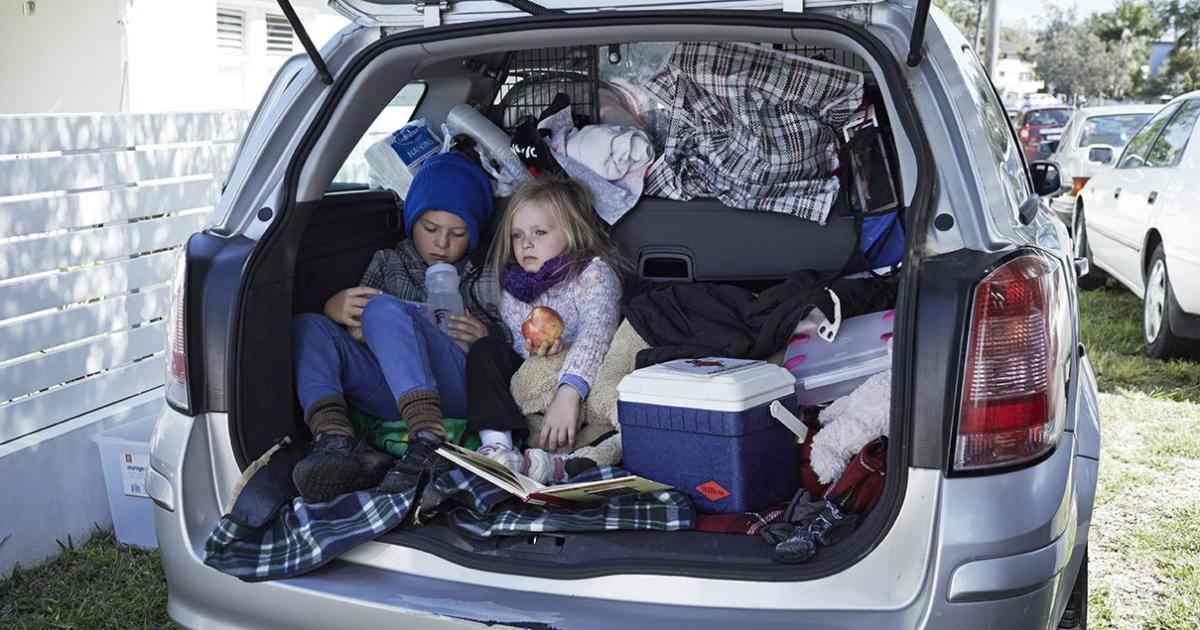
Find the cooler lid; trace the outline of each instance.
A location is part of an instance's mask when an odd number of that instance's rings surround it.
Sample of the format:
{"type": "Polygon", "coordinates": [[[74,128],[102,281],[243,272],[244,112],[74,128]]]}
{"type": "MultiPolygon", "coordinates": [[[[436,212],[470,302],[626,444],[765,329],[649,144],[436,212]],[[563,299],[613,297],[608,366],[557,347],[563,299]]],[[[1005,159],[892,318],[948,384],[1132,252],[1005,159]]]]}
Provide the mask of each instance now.
{"type": "Polygon", "coordinates": [[[700,359],[682,359],[637,370],[623,378],[618,387],[619,401],[721,411],[740,411],[759,406],[795,393],[796,381],[794,376],[784,368],[767,362],[713,357],[700,359]]]}

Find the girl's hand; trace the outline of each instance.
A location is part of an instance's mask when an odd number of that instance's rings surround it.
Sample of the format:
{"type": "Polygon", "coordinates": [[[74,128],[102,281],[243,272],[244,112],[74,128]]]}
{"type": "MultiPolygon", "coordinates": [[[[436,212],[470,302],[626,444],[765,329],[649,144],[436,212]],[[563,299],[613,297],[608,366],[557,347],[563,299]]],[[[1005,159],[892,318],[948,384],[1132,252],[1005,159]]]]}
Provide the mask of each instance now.
{"type": "Polygon", "coordinates": [[[539,437],[539,442],[544,450],[549,451],[568,452],[575,442],[581,397],[574,387],[567,385],[560,385],[544,415],[544,421],[539,437]]]}
{"type": "Polygon", "coordinates": [[[559,354],[563,349],[560,337],[551,344],[544,343],[535,347],[527,339],[526,347],[531,356],[538,356],[547,357],[559,354]]]}
{"type": "Polygon", "coordinates": [[[324,314],[332,320],[349,328],[362,326],[361,318],[367,302],[373,297],[382,293],[378,289],[360,286],[346,289],[337,293],[324,304],[324,314]]]}
{"type": "Polygon", "coordinates": [[[450,316],[447,323],[448,333],[452,338],[469,346],[479,339],[487,336],[489,331],[483,323],[468,312],[460,316],[450,316]]]}

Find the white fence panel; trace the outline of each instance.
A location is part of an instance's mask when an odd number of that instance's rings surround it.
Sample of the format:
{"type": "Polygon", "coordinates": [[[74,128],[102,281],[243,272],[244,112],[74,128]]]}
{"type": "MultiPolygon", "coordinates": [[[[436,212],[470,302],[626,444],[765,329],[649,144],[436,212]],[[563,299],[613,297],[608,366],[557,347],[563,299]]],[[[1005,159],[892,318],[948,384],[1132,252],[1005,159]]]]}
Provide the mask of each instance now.
{"type": "Polygon", "coordinates": [[[212,207],[248,120],[246,112],[193,112],[168,114],[0,116],[0,445],[162,386],[165,317],[170,307],[170,282],[178,247],[209,223],[212,207]]]}

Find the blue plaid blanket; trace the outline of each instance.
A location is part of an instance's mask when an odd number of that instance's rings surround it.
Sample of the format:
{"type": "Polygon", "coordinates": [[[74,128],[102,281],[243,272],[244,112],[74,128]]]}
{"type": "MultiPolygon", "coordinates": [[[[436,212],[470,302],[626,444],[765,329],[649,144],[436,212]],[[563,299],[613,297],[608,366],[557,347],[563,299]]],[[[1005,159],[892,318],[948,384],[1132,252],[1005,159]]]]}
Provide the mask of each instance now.
{"type": "MultiPolygon", "coordinates": [[[[218,570],[250,582],[299,576],[318,568],[356,546],[401,525],[414,505],[415,493],[389,494],[371,491],[362,491],[343,495],[324,503],[308,503],[298,496],[283,506],[270,523],[258,529],[237,523],[228,514],[220,519],[205,544],[205,563],[218,570]]],[[[671,491],[616,497],[605,503],[574,508],[553,508],[524,504],[505,491],[466,470],[454,469],[434,481],[424,492],[416,518],[426,521],[438,512],[446,515],[450,525],[469,535],[481,538],[529,533],[634,530],[676,531],[693,529],[696,514],[689,498],[681,492],[671,491]]],[[[610,479],[627,474],[616,468],[598,468],[579,475],[572,482],[610,479]]]]}

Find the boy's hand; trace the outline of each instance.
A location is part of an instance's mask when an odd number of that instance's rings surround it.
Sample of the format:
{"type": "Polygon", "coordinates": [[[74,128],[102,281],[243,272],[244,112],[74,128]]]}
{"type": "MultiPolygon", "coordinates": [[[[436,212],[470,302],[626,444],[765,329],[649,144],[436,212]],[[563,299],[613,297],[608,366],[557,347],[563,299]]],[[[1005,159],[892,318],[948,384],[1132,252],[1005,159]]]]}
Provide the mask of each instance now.
{"type": "Polygon", "coordinates": [[[570,451],[575,442],[581,397],[577,390],[573,387],[568,385],[560,385],[544,415],[544,420],[539,437],[539,442],[543,450],[565,452],[570,451]]]}
{"type": "Polygon", "coordinates": [[[449,316],[447,325],[448,333],[452,338],[469,346],[479,339],[487,336],[489,331],[484,324],[469,313],[459,316],[449,316]]]}
{"type": "Polygon", "coordinates": [[[324,304],[324,314],[332,320],[349,328],[362,326],[361,318],[366,305],[371,298],[382,293],[379,289],[363,286],[346,289],[337,293],[324,304]]]}

